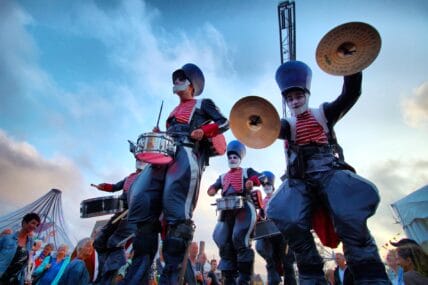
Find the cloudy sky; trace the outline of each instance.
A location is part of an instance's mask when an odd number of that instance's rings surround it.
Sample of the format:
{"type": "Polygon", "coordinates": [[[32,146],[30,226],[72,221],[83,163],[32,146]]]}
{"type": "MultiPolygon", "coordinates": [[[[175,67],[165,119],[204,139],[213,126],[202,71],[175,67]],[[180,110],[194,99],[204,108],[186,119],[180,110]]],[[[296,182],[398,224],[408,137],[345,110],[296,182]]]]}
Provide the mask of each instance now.
{"type": "MultiPolygon", "coordinates": [[[[90,183],[116,182],[134,170],[134,161],[128,150],[128,139],[135,140],[142,133],[151,131],[156,122],[160,104],[164,100],[163,121],[179,100],[171,91],[171,72],[188,62],[196,63],[205,72],[206,84],[202,97],[213,99],[227,117],[236,100],[249,95],[258,95],[272,102],[281,114],[281,97],[274,80],[274,74],[280,62],[277,9],[278,1],[266,0],[232,1],[222,0],[174,1],[170,0],[158,1],[9,1],[0,1],[0,147],[1,215],[22,207],[54,188],[62,189],[64,213],[72,238],[77,239],[89,235],[96,219],[79,219],[80,200],[106,195],[90,187],[90,183]]],[[[313,70],[311,106],[316,107],[322,102],[334,100],[341,90],[342,78],[329,75],[320,70],[315,61],[315,50],[322,36],[336,26],[347,22],[358,21],[369,23],[378,30],[382,38],[381,52],[375,62],[363,72],[363,95],[352,110],[337,124],[336,131],[348,161],[363,176],[371,180],[378,186],[382,199],[377,213],[368,223],[380,246],[402,230],[393,218],[389,204],[428,183],[428,63],[426,52],[428,41],[428,3],[424,1],[325,1],[296,0],[297,58],[309,64],[313,70]]],[[[194,215],[197,226],[195,240],[206,240],[209,257],[218,253],[210,236],[216,220],[215,210],[210,204],[215,200],[204,191],[222,173],[228,170],[225,157],[219,157],[212,160],[203,177],[199,203],[194,215]]],[[[242,166],[261,170],[270,170],[279,176],[284,172],[285,164],[281,142],[277,141],[268,148],[257,150],[249,149],[242,166]]],[[[229,141],[234,138],[230,131],[225,135],[229,141]]]]}

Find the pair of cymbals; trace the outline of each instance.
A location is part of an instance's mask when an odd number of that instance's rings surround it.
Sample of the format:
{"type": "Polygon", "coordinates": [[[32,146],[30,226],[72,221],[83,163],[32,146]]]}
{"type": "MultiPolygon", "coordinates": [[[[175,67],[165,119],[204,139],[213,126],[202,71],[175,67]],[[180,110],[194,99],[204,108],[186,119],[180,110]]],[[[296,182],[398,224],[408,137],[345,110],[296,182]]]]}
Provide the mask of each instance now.
{"type": "Polygon", "coordinates": [[[368,24],[360,22],[351,22],[337,26],[326,34],[319,43],[316,52],[316,59],[317,63],[322,70],[333,75],[350,75],[361,71],[370,65],[376,58],[380,52],[381,44],[381,39],[379,33],[375,28],[368,24]]]}

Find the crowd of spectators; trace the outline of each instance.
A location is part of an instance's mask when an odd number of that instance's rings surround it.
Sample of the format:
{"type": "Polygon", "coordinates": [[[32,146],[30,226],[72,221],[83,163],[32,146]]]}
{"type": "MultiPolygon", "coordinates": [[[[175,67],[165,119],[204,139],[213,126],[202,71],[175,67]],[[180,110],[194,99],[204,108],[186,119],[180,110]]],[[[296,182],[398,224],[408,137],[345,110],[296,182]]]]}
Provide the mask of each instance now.
{"type": "MultiPolygon", "coordinates": [[[[50,243],[43,244],[41,240],[32,240],[33,233],[40,224],[40,217],[34,213],[29,213],[23,217],[20,229],[16,233],[7,228],[0,233],[0,285],[7,284],[15,285],[28,284],[42,285],[53,284],[68,284],[72,285],[81,284],[96,284],[97,273],[95,269],[96,255],[91,238],[85,238],[79,241],[71,254],[67,245],[63,244],[57,247],[50,243]]],[[[413,240],[406,238],[396,242],[390,242],[395,247],[387,251],[385,262],[387,273],[392,285],[413,285],[428,284],[428,256],[418,244],[413,240]]],[[[199,251],[198,242],[191,242],[188,252],[187,268],[184,274],[185,284],[210,285],[222,284],[222,278],[221,273],[217,268],[219,260],[215,258],[208,260],[205,252],[199,251]]],[[[347,268],[345,256],[341,253],[335,253],[336,267],[326,270],[326,279],[329,285],[353,285],[353,279],[352,272],[347,268]]],[[[158,256],[153,263],[150,285],[157,285],[164,264],[161,247],[158,256]]],[[[123,279],[129,266],[132,262],[133,251],[131,245],[127,251],[127,262],[118,272],[113,284],[123,284],[123,279]]]]}

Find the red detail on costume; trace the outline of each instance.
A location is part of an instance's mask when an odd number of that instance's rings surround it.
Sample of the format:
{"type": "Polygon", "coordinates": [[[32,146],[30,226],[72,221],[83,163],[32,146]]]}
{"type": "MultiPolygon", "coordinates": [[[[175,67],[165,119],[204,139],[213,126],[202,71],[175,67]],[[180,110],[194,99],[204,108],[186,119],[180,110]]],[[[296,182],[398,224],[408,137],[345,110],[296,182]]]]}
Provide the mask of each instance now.
{"type": "Polygon", "coordinates": [[[102,183],[98,185],[98,189],[104,191],[108,192],[112,192],[113,190],[113,184],[106,183],[102,183]]]}
{"type": "Polygon", "coordinates": [[[125,180],[123,188],[123,192],[125,192],[126,193],[130,188],[133,183],[137,177],[137,176],[141,171],[142,170],[138,170],[133,173],[130,174],[125,180]]]}
{"type": "Polygon", "coordinates": [[[258,209],[262,209],[264,206],[262,198],[262,195],[260,190],[254,190],[249,194],[251,194],[251,198],[257,210],[258,209]]]}
{"type": "Polygon", "coordinates": [[[263,207],[264,211],[266,207],[268,203],[268,201],[269,201],[271,197],[266,196],[263,200],[263,207]]]}
{"type": "Polygon", "coordinates": [[[201,128],[204,132],[204,136],[208,138],[211,138],[217,135],[219,130],[219,126],[215,123],[210,123],[212,124],[209,124],[201,126],[201,128]]]}
{"type": "Polygon", "coordinates": [[[301,114],[297,115],[296,128],[296,141],[297,145],[304,145],[312,143],[323,144],[327,144],[328,140],[324,130],[322,126],[318,123],[313,115],[308,111],[306,111],[301,114]]]}
{"type": "Polygon", "coordinates": [[[182,123],[188,124],[190,122],[191,116],[193,112],[196,101],[195,99],[191,99],[182,102],[173,110],[169,116],[169,118],[175,117],[177,121],[177,122],[182,123]]]}
{"type": "Polygon", "coordinates": [[[242,168],[235,168],[230,170],[226,173],[223,178],[223,183],[222,187],[223,191],[221,192],[224,192],[228,190],[229,186],[232,186],[236,193],[242,193],[243,191],[243,172],[242,168]]]}
{"type": "Polygon", "coordinates": [[[257,176],[255,175],[251,177],[248,179],[252,181],[254,186],[260,186],[261,184],[261,183],[257,176]]]}
{"type": "Polygon", "coordinates": [[[161,222],[161,230],[160,237],[161,235],[161,240],[165,240],[166,238],[167,233],[168,229],[168,225],[167,221],[163,218],[160,222],[161,222]]]}
{"type": "Polygon", "coordinates": [[[323,245],[327,246],[331,248],[337,248],[340,242],[340,240],[335,231],[328,209],[323,206],[319,206],[315,208],[312,216],[312,226],[314,230],[318,236],[323,245]]]}

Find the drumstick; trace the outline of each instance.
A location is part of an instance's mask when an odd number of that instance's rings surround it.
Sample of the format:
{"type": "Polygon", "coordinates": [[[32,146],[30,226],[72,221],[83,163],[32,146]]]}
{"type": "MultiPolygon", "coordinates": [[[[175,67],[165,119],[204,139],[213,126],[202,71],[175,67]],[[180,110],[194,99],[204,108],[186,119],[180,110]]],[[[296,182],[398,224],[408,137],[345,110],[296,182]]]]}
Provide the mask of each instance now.
{"type": "Polygon", "coordinates": [[[158,117],[156,125],[156,127],[159,131],[159,123],[163,107],[163,105],[164,101],[162,99],[162,101],[158,117]]]}
{"type": "Polygon", "coordinates": [[[128,209],[126,210],[122,213],[114,220],[113,219],[112,224],[114,224],[124,217],[125,216],[127,215],[128,211],[128,209]]]}

